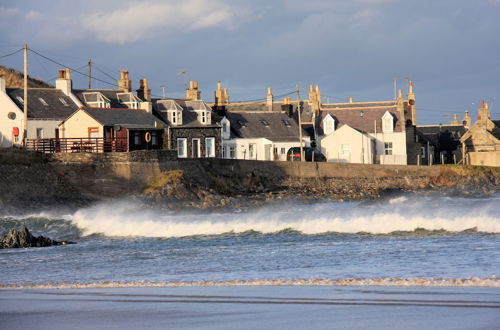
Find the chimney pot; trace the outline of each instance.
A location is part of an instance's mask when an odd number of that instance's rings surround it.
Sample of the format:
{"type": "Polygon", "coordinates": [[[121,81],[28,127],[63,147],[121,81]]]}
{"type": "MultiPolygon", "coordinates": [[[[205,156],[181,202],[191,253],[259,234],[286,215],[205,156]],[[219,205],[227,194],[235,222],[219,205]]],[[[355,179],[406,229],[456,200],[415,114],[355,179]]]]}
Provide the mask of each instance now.
{"type": "Polygon", "coordinates": [[[65,77],[65,71],[66,70],[62,69],[60,70],[59,71],[59,79],[64,79],[65,77]]]}

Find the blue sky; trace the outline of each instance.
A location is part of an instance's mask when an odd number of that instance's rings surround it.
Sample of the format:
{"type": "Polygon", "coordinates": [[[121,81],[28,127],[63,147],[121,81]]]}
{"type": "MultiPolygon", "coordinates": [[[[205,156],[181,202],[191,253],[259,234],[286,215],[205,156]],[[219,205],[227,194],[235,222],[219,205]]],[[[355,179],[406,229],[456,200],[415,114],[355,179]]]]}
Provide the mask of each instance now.
{"type": "MultiPolygon", "coordinates": [[[[111,77],[118,77],[118,70],[129,69],[135,90],[140,78],[148,78],[154,94],[162,95],[162,85],[166,86],[167,96],[178,97],[183,95],[183,77],[177,74],[185,70],[185,79],[199,80],[204,100],[211,101],[218,80],[228,87],[231,101],[241,101],[265,98],[267,87],[272,87],[275,95],[292,92],[298,83],[304,97],[310,84],[319,84],[324,102],[342,102],[352,95],[356,101],[388,100],[394,97],[393,85],[395,77],[399,88],[406,88],[408,78],[413,80],[416,95],[418,124],[448,123],[455,112],[461,117],[466,109],[475,117],[481,99],[489,102],[500,96],[500,0],[328,0],[280,0],[276,1],[242,0],[126,1],[104,0],[68,1],[56,0],[22,1],[1,0],[0,8],[0,56],[20,48],[25,43],[34,50],[63,64],[86,72],[85,65],[90,57],[94,63],[94,75],[99,79],[113,82],[111,77]]],[[[58,66],[34,54],[30,54],[30,75],[47,80],[57,77],[58,66]]],[[[22,70],[22,53],[0,60],[0,64],[22,70]]],[[[88,78],[73,73],[75,87],[85,88],[88,78]]],[[[500,120],[500,104],[493,104],[492,117],[500,120]]],[[[111,87],[101,82],[93,81],[95,87],[111,87]]]]}

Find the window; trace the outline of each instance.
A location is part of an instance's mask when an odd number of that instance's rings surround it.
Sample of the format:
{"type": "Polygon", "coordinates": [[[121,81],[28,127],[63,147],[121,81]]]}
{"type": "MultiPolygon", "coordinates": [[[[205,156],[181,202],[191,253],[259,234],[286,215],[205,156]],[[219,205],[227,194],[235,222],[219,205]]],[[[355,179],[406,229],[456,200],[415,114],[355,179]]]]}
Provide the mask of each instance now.
{"type": "Polygon", "coordinates": [[[350,144],[342,144],[341,146],[342,154],[345,155],[349,155],[351,152],[351,148],[350,144]]]}
{"type": "Polygon", "coordinates": [[[152,132],[151,135],[151,141],[152,145],[157,145],[158,143],[158,132],[152,132]]]}
{"type": "Polygon", "coordinates": [[[334,126],[335,122],[333,118],[329,115],[327,115],[323,120],[323,126],[324,134],[327,135],[332,134],[330,133],[334,132],[335,127],[334,126]]]}
{"type": "Polygon", "coordinates": [[[385,142],[384,145],[385,155],[392,155],[393,153],[393,146],[392,142],[385,142]]]}
{"type": "Polygon", "coordinates": [[[222,127],[223,133],[227,133],[228,131],[228,124],[226,123],[224,123],[222,127]]]}
{"type": "Polygon", "coordinates": [[[187,139],[185,138],[178,138],[177,141],[177,145],[178,157],[182,157],[183,158],[187,157],[187,139]]]}
{"type": "Polygon", "coordinates": [[[202,111],[201,114],[201,123],[205,124],[206,122],[206,111],[202,111]]]}
{"type": "Polygon", "coordinates": [[[97,127],[89,127],[88,130],[88,134],[89,138],[98,138],[99,136],[99,128],[97,127]]]}
{"type": "Polygon", "coordinates": [[[140,145],[141,140],[140,137],[140,133],[138,132],[134,132],[134,144],[136,145],[140,145]]]}
{"type": "Polygon", "coordinates": [[[177,111],[172,111],[171,114],[171,120],[173,124],[177,124],[177,111]]]}
{"type": "Polygon", "coordinates": [[[24,101],[22,97],[18,96],[15,98],[23,105],[24,105],[24,101]]]}
{"type": "Polygon", "coordinates": [[[215,139],[214,137],[210,137],[205,139],[206,157],[215,157],[215,139]]]}
{"type": "Polygon", "coordinates": [[[253,159],[256,158],[256,144],[249,144],[249,159],[253,159]]]}
{"type": "Polygon", "coordinates": [[[227,151],[227,146],[223,146],[222,149],[222,158],[228,158],[227,151]]]}
{"type": "Polygon", "coordinates": [[[291,124],[289,120],[282,120],[283,124],[287,127],[291,127],[291,124]]]}
{"type": "Polygon", "coordinates": [[[48,106],[47,102],[42,98],[38,98],[38,100],[43,104],[41,105],[48,106]]]}
{"type": "Polygon", "coordinates": [[[286,148],[282,147],[280,151],[280,152],[282,155],[286,154],[286,148]]]}
{"type": "Polygon", "coordinates": [[[421,157],[424,158],[426,157],[426,149],[425,147],[421,147],[421,157]]]}
{"type": "Polygon", "coordinates": [[[278,148],[276,147],[274,147],[273,152],[276,156],[278,153],[278,148]]]}
{"type": "Polygon", "coordinates": [[[43,128],[37,128],[36,131],[36,135],[37,139],[43,139],[43,128]]]}
{"type": "Polygon", "coordinates": [[[242,120],[237,120],[238,125],[241,127],[246,127],[245,121],[244,123],[242,120]]]}
{"type": "Polygon", "coordinates": [[[382,118],[382,126],[383,132],[393,132],[393,116],[387,111],[382,118]]]}
{"type": "Polygon", "coordinates": [[[230,146],[229,153],[229,158],[234,159],[236,158],[236,147],[234,146],[230,146]]]}
{"type": "Polygon", "coordinates": [[[64,98],[59,98],[60,102],[65,106],[68,107],[69,105],[64,98]]]}
{"type": "Polygon", "coordinates": [[[263,119],[259,121],[265,126],[269,126],[269,122],[266,120],[263,119]]]}

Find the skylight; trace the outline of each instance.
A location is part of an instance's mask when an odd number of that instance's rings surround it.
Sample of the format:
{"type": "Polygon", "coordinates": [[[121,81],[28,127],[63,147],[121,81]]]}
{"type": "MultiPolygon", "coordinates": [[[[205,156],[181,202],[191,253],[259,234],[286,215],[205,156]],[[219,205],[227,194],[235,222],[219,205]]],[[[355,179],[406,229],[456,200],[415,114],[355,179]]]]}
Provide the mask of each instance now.
{"type": "Polygon", "coordinates": [[[39,97],[38,100],[43,104],[41,105],[48,106],[47,102],[43,99],[44,98],[39,97]]]}
{"type": "Polygon", "coordinates": [[[59,98],[60,102],[65,106],[67,107],[68,106],[70,105],[66,102],[66,100],[62,98],[59,98]]]}
{"type": "Polygon", "coordinates": [[[21,96],[17,96],[16,99],[22,104],[24,104],[24,101],[22,97],[21,96]]]}
{"type": "Polygon", "coordinates": [[[259,121],[265,126],[269,126],[269,122],[266,120],[263,119],[259,121]]]}
{"type": "Polygon", "coordinates": [[[241,120],[237,120],[238,125],[241,127],[246,127],[245,123],[241,120]]]}
{"type": "Polygon", "coordinates": [[[291,125],[290,121],[288,120],[282,120],[283,124],[288,127],[292,126],[291,125]]]}

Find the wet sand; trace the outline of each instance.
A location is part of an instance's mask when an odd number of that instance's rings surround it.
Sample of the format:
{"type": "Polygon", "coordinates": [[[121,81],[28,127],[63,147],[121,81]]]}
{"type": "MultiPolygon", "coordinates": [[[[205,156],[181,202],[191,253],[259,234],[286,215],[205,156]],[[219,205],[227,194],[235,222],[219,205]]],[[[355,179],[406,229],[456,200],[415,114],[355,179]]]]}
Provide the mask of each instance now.
{"type": "Polygon", "coordinates": [[[500,327],[500,288],[416,287],[379,287],[295,286],[249,286],[245,287],[170,287],[63,289],[36,289],[0,290],[0,328],[5,329],[210,329],[441,329],[492,329],[500,327]]]}

